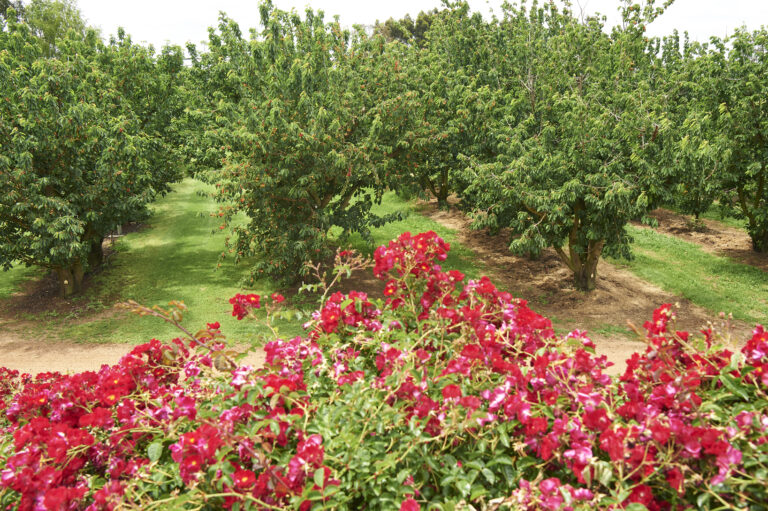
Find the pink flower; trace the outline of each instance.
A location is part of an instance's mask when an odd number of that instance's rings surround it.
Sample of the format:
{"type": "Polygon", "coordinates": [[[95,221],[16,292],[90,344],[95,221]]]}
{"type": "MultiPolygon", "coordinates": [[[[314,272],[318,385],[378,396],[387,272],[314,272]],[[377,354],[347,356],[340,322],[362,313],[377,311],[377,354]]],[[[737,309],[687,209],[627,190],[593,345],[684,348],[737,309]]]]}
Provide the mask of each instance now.
{"type": "Polygon", "coordinates": [[[400,511],[420,511],[421,508],[419,503],[412,498],[408,498],[402,502],[400,507],[400,511]]]}

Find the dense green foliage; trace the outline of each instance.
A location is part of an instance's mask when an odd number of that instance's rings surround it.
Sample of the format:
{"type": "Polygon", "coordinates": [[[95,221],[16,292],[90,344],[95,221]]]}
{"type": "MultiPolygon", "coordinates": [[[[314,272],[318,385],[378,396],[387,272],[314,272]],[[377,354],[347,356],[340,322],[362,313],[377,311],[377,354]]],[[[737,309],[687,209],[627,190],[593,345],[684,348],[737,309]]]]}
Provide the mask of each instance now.
{"type": "Polygon", "coordinates": [[[9,20],[0,35],[0,144],[4,148],[0,159],[0,187],[4,192],[0,200],[0,264],[6,270],[14,261],[50,268],[58,273],[63,293],[70,294],[80,290],[84,273],[100,264],[102,239],[116,226],[143,217],[148,202],[167,189],[167,183],[179,175],[167,157],[165,130],[170,121],[166,107],[173,102],[157,92],[173,90],[173,75],[181,66],[180,53],[171,51],[158,60],[154,58],[151,50],[133,45],[125,38],[105,46],[92,29],[83,34],[73,30],[56,42],[56,55],[47,57],[31,25],[16,19],[14,11],[9,9],[9,20]]]}
{"type": "Polygon", "coordinates": [[[239,257],[256,254],[263,256],[254,268],[254,274],[296,278],[306,261],[330,256],[329,231],[334,226],[369,237],[369,228],[398,215],[380,218],[370,212],[372,205],[380,200],[386,183],[380,171],[387,151],[380,143],[385,125],[380,118],[381,103],[387,99],[388,86],[382,86],[385,81],[397,81],[397,74],[391,75],[373,64],[389,57],[381,40],[370,40],[362,31],[350,32],[308,10],[306,18],[274,9],[269,4],[261,5],[263,30],[260,38],[244,42],[237,26],[223,18],[219,33],[210,32],[210,52],[194,63],[193,75],[207,95],[198,109],[188,113],[194,161],[203,168],[202,177],[217,184],[224,223],[239,211],[247,213],[249,224],[233,226],[236,238],[231,245],[239,257]],[[205,111],[213,106],[213,116],[205,111]],[[205,101],[212,97],[215,105],[205,101]]]}
{"type": "MultiPolygon", "coordinates": [[[[479,227],[511,227],[516,236],[509,247],[517,252],[535,254],[551,245],[574,274],[575,286],[586,291],[594,288],[598,261],[604,249],[616,254],[628,255],[628,238],[624,227],[630,219],[642,216],[651,203],[655,168],[652,159],[659,132],[665,130],[665,120],[647,82],[637,78],[648,64],[644,62],[647,40],[636,26],[607,35],[596,18],[582,24],[567,12],[558,12],[552,4],[533,13],[538,17],[531,20],[524,11],[510,11],[504,22],[515,28],[504,31],[510,39],[506,44],[507,54],[519,57],[512,65],[517,75],[526,77],[522,87],[510,88],[504,103],[504,120],[497,136],[504,137],[500,156],[493,163],[478,166],[467,192],[479,227]]],[[[639,16],[635,23],[646,21],[639,16]]]]}
{"type": "Polygon", "coordinates": [[[663,40],[645,37],[645,28],[669,6],[648,1],[623,7],[624,24],[609,31],[601,18],[578,18],[571,10],[550,4],[506,5],[499,17],[487,21],[460,2],[422,16],[420,23],[407,18],[378,25],[372,35],[345,31],[309,10],[304,18],[262,4],[262,27],[246,41],[235,23],[223,17],[218,31],[211,31],[208,53],[193,52],[192,82],[191,105],[182,121],[190,158],[203,177],[219,187],[224,225],[238,212],[246,212],[252,223],[235,228],[231,247],[236,256],[260,255],[254,274],[297,277],[307,259],[325,258],[338,239],[328,234],[335,227],[365,235],[369,227],[387,220],[369,214],[383,187],[391,187],[406,197],[416,194],[435,197],[443,207],[453,194],[463,209],[473,214],[475,228],[512,228],[511,250],[533,256],[552,246],[572,272],[577,289],[595,289],[598,263],[603,253],[631,258],[627,225],[664,201],[696,214],[708,210],[714,199],[747,219],[757,250],[763,230],[763,155],[759,154],[762,117],[749,118],[749,108],[761,108],[762,62],[762,36],[739,31],[727,43],[715,41],[713,49],[672,36],[663,40]]]}
{"type": "Polygon", "coordinates": [[[766,190],[768,167],[766,148],[768,125],[765,120],[768,89],[768,59],[766,55],[768,30],[763,28],[752,33],[740,28],[726,40],[714,38],[707,44],[672,45],[666,56],[670,88],[675,97],[673,110],[676,115],[674,142],[669,153],[671,165],[675,170],[673,178],[677,184],[675,202],[684,211],[699,215],[711,207],[716,200],[723,214],[745,219],[755,251],[768,252],[768,196],[766,190]]]}
{"type": "Polygon", "coordinates": [[[575,287],[587,291],[595,288],[602,254],[631,257],[627,224],[663,202],[699,216],[717,202],[725,213],[745,219],[755,250],[768,250],[765,153],[768,32],[738,30],[730,38],[699,45],[675,34],[663,39],[646,37],[645,30],[672,1],[622,4],[623,24],[609,30],[602,18],[576,16],[568,4],[505,4],[499,16],[487,20],[459,1],[442,9],[377,25],[370,35],[361,26],[345,30],[339,21],[327,22],[321,12],[283,12],[267,1],[260,3],[261,25],[245,37],[235,22],[222,15],[203,52],[189,44],[190,66],[184,66],[180,49],[164,49],[161,54],[132,43],[122,32],[106,44],[85,27],[74,3],[37,0],[28,6],[24,23],[11,20],[3,30],[3,109],[4,178],[9,189],[0,227],[4,232],[3,265],[18,261],[52,267],[76,287],[84,270],[98,264],[101,237],[115,224],[139,217],[146,203],[177,177],[179,162],[215,187],[222,229],[235,260],[250,259],[253,279],[265,275],[286,282],[306,276],[306,262],[327,259],[353,232],[371,242],[370,229],[399,217],[372,212],[387,188],[406,196],[435,197],[443,208],[455,203],[473,216],[475,228],[511,229],[510,250],[534,257],[551,246],[573,273],[575,287]]]}
{"type": "Polygon", "coordinates": [[[437,8],[426,12],[420,11],[415,20],[408,14],[398,20],[391,17],[384,22],[377,21],[374,27],[374,31],[382,36],[389,41],[397,41],[408,44],[414,44],[420,46],[424,44],[426,35],[435,19],[440,16],[440,12],[437,8]]]}
{"type": "Polygon", "coordinates": [[[23,5],[21,0],[15,0],[17,1],[9,0],[0,0],[0,16],[5,17],[7,12],[9,8],[13,7],[17,12],[17,13],[23,9],[23,5]]]}

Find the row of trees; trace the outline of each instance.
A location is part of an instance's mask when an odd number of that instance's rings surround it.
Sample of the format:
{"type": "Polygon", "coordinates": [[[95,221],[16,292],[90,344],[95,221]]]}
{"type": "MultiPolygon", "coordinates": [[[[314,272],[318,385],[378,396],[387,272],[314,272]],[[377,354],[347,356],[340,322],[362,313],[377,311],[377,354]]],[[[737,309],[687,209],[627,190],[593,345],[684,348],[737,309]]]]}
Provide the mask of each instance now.
{"type": "Polygon", "coordinates": [[[53,38],[46,37],[46,32],[26,19],[35,4],[31,4],[21,18],[13,7],[6,10],[0,42],[0,190],[0,264],[5,270],[17,262],[49,268],[57,273],[64,296],[80,291],[85,273],[98,267],[102,260],[102,243],[107,233],[125,222],[139,220],[146,214],[146,205],[181,175],[172,155],[177,144],[170,121],[181,113],[179,89],[183,60],[181,50],[170,48],[157,57],[152,49],[134,44],[122,32],[107,44],[81,20],[53,38]]]}
{"type": "Polygon", "coordinates": [[[252,275],[293,280],[302,275],[305,261],[329,257],[333,246],[355,231],[370,239],[370,229],[398,216],[376,216],[371,210],[386,189],[434,196],[444,207],[451,195],[473,217],[475,228],[511,228],[510,250],[533,257],[552,246],[572,272],[578,289],[593,290],[602,255],[631,256],[626,225],[661,204],[671,204],[697,215],[717,203],[724,212],[746,219],[755,250],[768,251],[768,208],[766,202],[767,30],[739,31],[727,39],[694,44],[675,35],[662,39],[646,37],[645,28],[670,5],[641,4],[622,2],[623,24],[608,31],[602,18],[581,18],[552,4],[506,5],[499,16],[487,21],[459,1],[417,17],[378,23],[371,34],[361,28],[347,29],[308,9],[305,15],[277,10],[268,0],[260,4],[261,28],[245,37],[236,23],[222,15],[203,52],[189,44],[190,65],[184,67],[180,48],[169,48],[157,55],[121,34],[107,44],[82,24],[50,41],[43,30],[10,15],[0,35],[1,125],[0,183],[8,192],[0,200],[0,260],[6,268],[15,261],[48,266],[60,273],[64,292],[76,291],[85,269],[96,266],[102,237],[114,225],[141,215],[149,201],[179,175],[174,161],[182,160],[201,178],[216,185],[223,226],[230,226],[229,246],[236,257],[259,256],[252,275]]]}
{"type": "Polygon", "coordinates": [[[698,215],[716,203],[728,214],[747,219],[755,250],[768,251],[768,209],[765,201],[766,147],[766,30],[737,32],[727,40],[712,39],[708,44],[692,43],[675,35],[662,39],[646,37],[646,28],[671,2],[658,6],[651,0],[641,4],[623,3],[623,24],[607,31],[602,18],[581,18],[552,4],[507,5],[499,18],[488,21],[461,3],[449,4],[446,9],[377,24],[373,34],[345,30],[310,10],[304,18],[262,3],[262,30],[244,39],[236,24],[225,17],[210,35],[209,52],[195,56],[192,74],[200,94],[187,119],[195,160],[208,180],[217,183],[225,220],[244,210],[251,222],[234,228],[233,248],[239,255],[263,255],[255,274],[296,277],[306,259],[326,256],[334,228],[366,234],[370,227],[388,219],[370,214],[384,187],[432,195],[444,206],[452,193],[473,217],[476,228],[511,228],[510,250],[533,256],[552,246],[573,273],[576,287],[587,291],[595,288],[598,260],[605,254],[630,257],[630,241],[625,225],[663,203],[698,215]]]}

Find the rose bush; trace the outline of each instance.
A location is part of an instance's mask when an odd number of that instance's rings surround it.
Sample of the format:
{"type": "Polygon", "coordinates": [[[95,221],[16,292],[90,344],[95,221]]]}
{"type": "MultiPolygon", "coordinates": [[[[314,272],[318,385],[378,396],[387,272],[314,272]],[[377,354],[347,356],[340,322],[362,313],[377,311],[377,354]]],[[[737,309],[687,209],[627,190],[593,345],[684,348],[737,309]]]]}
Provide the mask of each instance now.
{"type": "MultiPolygon", "coordinates": [[[[19,510],[186,509],[591,509],[765,508],[768,464],[768,333],[759,325],[740,352],[722,348],[718,333],[707,329],[698,337],[673,329],[674,311],[663,304],[646,325],[648,347],[630,358],[625,373],[614,380],[604,373],[610,362],[594,353],[594,346],[583,331],[557,336],[550,321],[529,309],[526,302],[496,288],[488,278],[467,281],[462,273],[440,268],[450,246],[432,232],[412,236],[407,233],[375,251],[373,272],[383,283],[383,299],[372,299],[362,292],[332,293],[306,324],[306,336],[266,343],[264,368],[218,364],[226,349],[218,323],[210,323],[189,342],[176,339],[166,345],[156,340],[135,348],[116,365],[73,375],[46,373],[32,376],[0,368],[0,507],[19,510]]],[[[282,296],[239,295],[232,299],[233,315],[244,318],[260,307],[278,308],[282,296]]]]}

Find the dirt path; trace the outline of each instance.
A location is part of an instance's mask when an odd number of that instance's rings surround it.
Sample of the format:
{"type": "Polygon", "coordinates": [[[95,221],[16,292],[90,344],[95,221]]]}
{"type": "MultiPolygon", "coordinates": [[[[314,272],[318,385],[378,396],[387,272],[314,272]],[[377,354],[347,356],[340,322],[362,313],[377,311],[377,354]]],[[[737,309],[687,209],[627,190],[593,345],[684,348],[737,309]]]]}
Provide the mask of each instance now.
{"type": "Polygon", "coordinates": [[[614,374],[623,370],[624,362],[633,352],[644,349],[644,343],[630,339],[631,335],[622,335],[622,329],[629,334],[628,323],[640,328],[652,315],[654,309],[664,303],[672,303],[678,305],[676,329],[694,332],[707,327],[710,321],[716,320],[716,326],[729,329],[737,339],[746,339],[752,329],[751,325],[738,321],[727,327],[709,311],[643,280],[634,275],[603,260],[598,267],[598,281],[596,290],[588,294],[576,290],[572,284],[570,272],[552,249],[545,250],[539,259],[534,261],[513,255],[508,249],[509,231],[502,231],[498,236],[491,236],[485,231],[469,230],[469,221],[464,214],[456,210],[440,211],[435,203],[421,204],[421,213],[456,231],[460,242],[476,253],[480,264],[489,269],[489,275],[499,287],[527,300],[532,309],[552,319],[556,327],[587,330],[597,346],[597,354],[604,354],[617,365],[612,369],[614,374]]]}
{"type": "MultiPolygon", "coordinates": [[[[120,358],[129,352],[134,346],[129,344],[93,344],[38,340],[26,338],[20,327],[0,324],[0,366],[33,374],[41,372],[53,372],[70,373],[91,370],[97,370],[104,364],[112,365],[118,362],[120,358]]],[[[264,353],[260,350],[247,356],[242,363],[258,366],[264,364],[264,353]]]]}
{"type": "Polygon", "coordinates": [[[687,241],[698,244],[706,251],[717,255],[729,257],[739,262],[753,266],[768,272],[768,254],[761,254],[753,251],[751,239],[745,230],[728,226],[715,220],[702,219],[703,228],[699,230],[692,229],[689,221],[689,217],[660,207],[649,214],[658,221],[657,231],[675,236],[687,241]]]}

